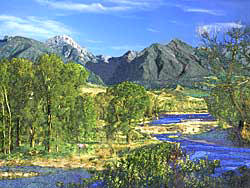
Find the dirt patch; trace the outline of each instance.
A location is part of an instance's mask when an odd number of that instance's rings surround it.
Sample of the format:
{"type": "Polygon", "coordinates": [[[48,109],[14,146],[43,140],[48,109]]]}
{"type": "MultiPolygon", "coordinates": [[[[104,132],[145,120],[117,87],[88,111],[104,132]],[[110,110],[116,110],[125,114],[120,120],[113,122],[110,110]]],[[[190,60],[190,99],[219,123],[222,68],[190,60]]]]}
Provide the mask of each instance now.
{"type": "Polygon", "coordinates": [[[25,178],[30,177],[37,176],[40,174],[35,172],[30,172],[14,171],[6,171],[4,172],[0,171],[0,180],[7,179],[12,179],[21,178],[25,178]]]}
{"type": "Polygon", "coordinates": [[[164,134],[179,133],[177,132],[184,134],[196,134],[205,132],[209,131],[214,128],[218,126],[218,125],[217,121],[210,121],[206,122],[198,121],[188,121],[184,122],[175,124],[171,124],[155,125],[149,125],[143,126],[138,128],[141,132],[151,134],[164,134]]]}
{"type": "Polygon", "coordinates": [[[200,134],[188,135],[183,136],[183,139],[185,139],[196,142],[212,144],[224,146],[229,146],[233,147],[235,146],[233,142],[229,139],[229,134],[228,130],[220,130],[215,128],[215,129],[200,134]]]}

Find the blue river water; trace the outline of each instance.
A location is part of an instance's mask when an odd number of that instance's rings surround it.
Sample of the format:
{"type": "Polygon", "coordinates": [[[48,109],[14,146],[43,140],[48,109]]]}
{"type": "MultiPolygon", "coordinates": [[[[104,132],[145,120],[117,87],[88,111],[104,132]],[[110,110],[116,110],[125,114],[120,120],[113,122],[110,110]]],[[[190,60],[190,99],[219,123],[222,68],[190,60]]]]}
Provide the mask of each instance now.
{"type": "Polygon", "coordinates": [[[202,121],[214,121],[215,119],[212,115],[208,114],[164,114],[159,116],[161,117],[157,120],[152,121],[150,124],[153,125],[167,124],[180,123],[183,121],[193,120],[202,121]]]}
{"type": "MultiPolygon", "coordinates": [[[[201,143],[181,138],[181,132],[176,134],[158,134],[154,135],[158,140],[174,142],[180,143],[181,148],[185,150],[188,155],[189,155],[191,160],[195,160],[208,158],[208,160],[220,160],[220,168],[215,169],[215,176],[221,175],[224,171],[225,172],[229,170],[234,170],[239,167],[245,165],[250,167],[250,148],[242,148],[227,146],[218,145],[213,144],[201,143]]],[[[167,124],[176,123],[180,123],[187,120],[208,121],[212,121],[216,119],[209,114],[183,114],[179,115],[175,114],[169,115],[161,115],[161,118],[152,122],[152,125],[167,124]]]]}
{"type": "Polygon", "coordinates": [[[158,139],[163,141],[167,141],[180,143],[181,148],[185,150],[188,155],[189,155],[191,160],[205,159],[208,158],[208,160],[220,160],[220,167],[215,169],[215,176],[221,175],[222,173],[227,171],[230,170],[234,170],[239,167],[245,165],[249,167],[250,167],[250,148],[242,148],[223,146],[211,144],[201,143],[188,140],[179,138],[169,138],[169,136],[182,136],[179,134],[160,134],[156,135],[153,135],[158,139]]]}

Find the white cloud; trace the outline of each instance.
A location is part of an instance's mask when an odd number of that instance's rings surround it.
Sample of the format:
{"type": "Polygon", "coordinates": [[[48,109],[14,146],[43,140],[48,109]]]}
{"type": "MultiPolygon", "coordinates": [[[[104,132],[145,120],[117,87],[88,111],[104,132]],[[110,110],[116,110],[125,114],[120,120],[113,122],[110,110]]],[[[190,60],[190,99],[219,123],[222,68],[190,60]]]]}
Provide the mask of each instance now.
{"type": "Polygon", "coordinates": [[[6,20],[10,21],[14,21],[22,23],[25,23],[26,21],[20,18],[14,16],[4,15],[0,15],[0,21],[5,21],[6,20]]]}
{"type": "Polygon", "coordinates": [[[72,11],[84,12],[101,13],[119,12],[123,11],[134,10],[150,10],[158,7],[164,5],[163,0],[98,0],[94,3],[77,3],[72,1],[74,0],[68,1],[64,1],[44,0],[33,0],[43,5],[56,9],[72,11]]]}
{"type": "Polygon", "coordinates": [[[223,11],[219,10],[204,9],[202,8],[195,8],[179,4],[176,4],[168,3],[169,6],[173,6],[177,7],[181,9],[185,12],[203,13],[206,14],[217,16],[223,16],[226,14],[223,11]]]}
{"type": "Polygon", "coordinates": [[[68,27],[61,23],[56,21],[52,20],[43,19],[35,17],[28,17],[22,18],[13,16],[5,15],[0,15],[0,34],[1,36],[8,35],[14,36],[16,35],[28,37],[33,37],[40,40],[41,39],[46,39],[52,37],[56,35],[66,34],[71,35],[73,32],[68,27]]]}
{"type": "Polygon", "coordinates": [[[239,23],[231,22],[228,22],[224,23],[217,23],[205,25],[201,25],[196,28],[196,32],[200,35],[206,32],[209,33],[216,33],[222,31],[226,31],[232,28],[239,28],[243,27],[243,25],[239,23]]]}
{"type": "Polygon", "coordinates": [[[175,20],[169,20],[170,23],[174,24],[178,24],[179,23],[175,20]]]}
{"type": "Polygon", "coordinates": [[[151,28],[147,28],[147,31],[154,33],[159,33],[161,31],[151,28]]]}
{"type": "Polygon", "coordinates": [[[154,5],[160,6],[164,4],[162,0],[104,0],[105,2],[109,2],[117,4],[130,5],[128,6],[139,7],[145,7],[156,6],[154,5]]]}
{"type": "Polygon", "coordinates": [[[191,12],[204,13],[212,15],[217,15],[218,16],[223,15],[225,14],[220,11],[207,9],[195,8],[184,8],[183,10],[186,12],[191,12]]]}
{"type": "Polygon", "coordinates": [[[99,3],[93,3],[89,4],[81,3],[75,3],[68,1],[60,1],[42,0],[34,0],[43,5],[46,5],[55,9],[67,10],[83,12],[92,12],[96,13],[109,12],[123,11],[131,9],[131,7],[127,6],[104,6],[103,4],[99,3]]]}

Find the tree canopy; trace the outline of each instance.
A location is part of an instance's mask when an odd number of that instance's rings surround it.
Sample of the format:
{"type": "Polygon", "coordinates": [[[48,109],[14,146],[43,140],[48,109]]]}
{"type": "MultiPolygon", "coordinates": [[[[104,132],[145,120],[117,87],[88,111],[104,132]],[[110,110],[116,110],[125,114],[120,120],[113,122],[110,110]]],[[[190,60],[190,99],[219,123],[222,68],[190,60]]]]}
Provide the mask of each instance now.
{"type": "Polygon", "coordinates": [[[211,89],[210,96],[206,99],[208,106],[209,112],[216,117],[225,121],[236,128],[236,134],[240,142],[241,139],[250,140],[250,118],[249,114],[250,110],[250,60],[250,28],[246,26],[239,28],[235,28],[223,33],[217,33],[212,36],[205,32],[202,36],[204,46],[203,49],[208,58],[208,66],[213,74],[215,76],[209,77],[207,84],[209,85],[211,89]]]}
{"type": "Polygon", "coordinates": [[[3,153],[10,153],[15,147],[19,147],[21,143],[29,140],[30,147],[34,147],[36,143],[43,143],[46,151],[50,152],[54,148],[58,151],[61,140],[69,141],[75,131],[77,137],[83,137],[90,128],[90,121],[92,121],[91,126],[95,127],[95,112],[93,106],[93,99],[87,96],[83,97],[79,96],[79,90],[82,85],[86,83],[88,73],[84,67],[73,62],[64,63],[61,59],[54,54],[44,54],[34,63],[25,59],[18,58],[10,60],[4,59],[0,60],[0,105],[1,111],[0,120],[0,144],[3,153]],[[77,124],[71,123],[75,116],[81,116],[76,120],[84,122],[77,124]],[[79,132],[79,124],[82,125],[81,129],[84,133],[79,132]]]}
{"type": "MultiPolygon", "coordinates": [[[[126,81],[119,84],[108,90],[107,92],[111,94],[113,97],[109,104],[108,111],[109,111],[108,118],[108,122],[113,125],[116,130],[121,130],[126,135],[128,144],[130,141],[130,135],[133,130],[134,130],[135,126],[135,122],[136,122],[143,117],[148,105],[149,105],[149,97],[144,87],[131,82],[126,81]]],[[[109,125],[109,131],[115,130],[110,128],[111,125],[109,125]]]]}

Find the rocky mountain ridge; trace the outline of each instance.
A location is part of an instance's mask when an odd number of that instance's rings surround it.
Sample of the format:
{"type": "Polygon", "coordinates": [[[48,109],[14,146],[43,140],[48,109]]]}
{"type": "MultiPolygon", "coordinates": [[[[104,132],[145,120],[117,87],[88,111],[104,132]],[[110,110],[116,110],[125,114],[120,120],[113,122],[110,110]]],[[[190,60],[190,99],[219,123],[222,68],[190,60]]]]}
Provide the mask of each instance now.
{"type": "Polygon", "coordinates": [[[54,49],[56,49],[61,52],[60,53],[64,55],[64,57],[71,60],[76,61],[81,64],[85,65],[87,61],[88,63],[89,61],[93,62],[96,62],[96,57],[86,49],[87,48],[82,47],[70,37],[66,35],[62,35],[60,36],[56,36],[47,40],[45,43],[46,44],[50,47],[54,49]]]}
{"type": "Polygon", "coordinates": [[[200,58],[197,54],[197,49],[192,47],[178,39],[173,39],[169,44],[165,45],[157,43],[153,44],[140,52],[130,51],[126,52],[123,56],[110,58],[107,63],[100,61],[96,63],[87,62],[86,67],[101,77],[106,84],[111,85],[119,83],[127,80],[139,83],[147,87],[161,87],[177,85],[178,84],[186,86],[193,86],[193,82],[199,82],[203,77],[208,75],[208,69],[200,63],[200,58]]]}
{"type": "Polygon", "coordinates": [[[177,85],[192,86],[193,82],[207,75],[209,71],[207,68],[202,65],[201,60],[195,48],[178,39],[174,39],[169,43],[165,45],[157,43],[151,45],[140,52],[130,51],[119,57],[103,56],[104,55],[95,56],[85,48],[82,47],[70,37],[65,35],[60,36],[56,36],[47,40],[45,43],[23,37],[7,37],[0,41],[0,58],[6,57],[8,58],[21,57],[33,60],[44,53],[57,53],[65,62],[69,61],[73,61],[86,67],[90,72],[90,79],[94,84],[102,81],[108,85],[116,84],[125,81],[132,81],[143,85],[147,87],[153,88],[177,85]]]}

